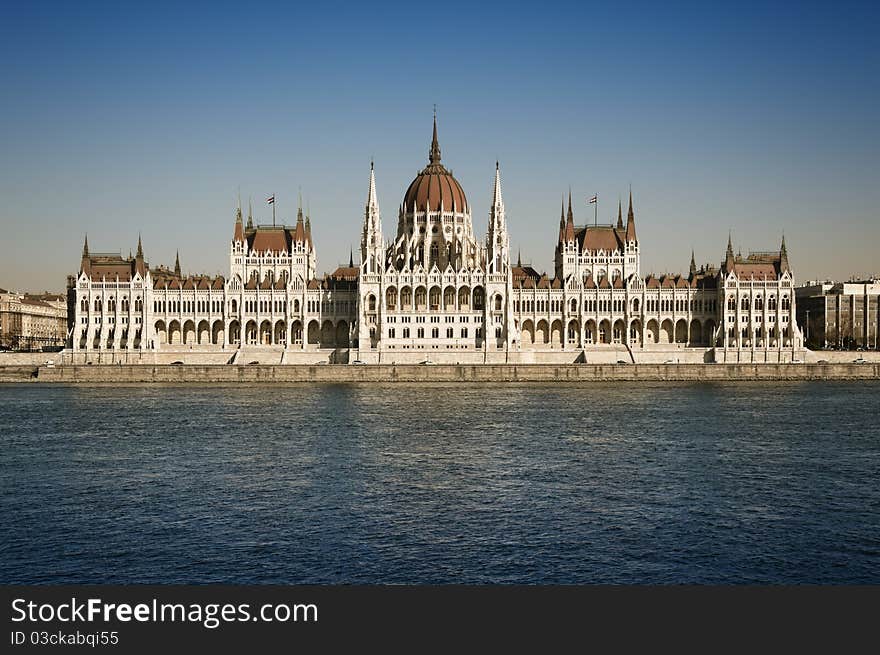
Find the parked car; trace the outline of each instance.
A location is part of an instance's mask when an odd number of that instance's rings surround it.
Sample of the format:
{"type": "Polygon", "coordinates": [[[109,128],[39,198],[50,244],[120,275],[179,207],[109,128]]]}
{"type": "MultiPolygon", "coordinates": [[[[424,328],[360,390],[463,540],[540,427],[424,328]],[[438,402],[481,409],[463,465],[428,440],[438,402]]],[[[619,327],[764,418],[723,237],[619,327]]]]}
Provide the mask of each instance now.
{"type": "Polygon", "coordinates": [[[171,363],[171,365],[179,366],[184,364],[183,363],[183,362],[178,360],[171,363]]]}
{"type": "Polygon", "coordinates": [[[823,359],[816,362],[819,364],[827,364],[829,363],[828,360],[823,359]]]}
{"type": "Polygon", "coordinates": [[[364,363],[362,360],[355,360],[350,364],[357,365],[365,365],[365,361],[364,363]]]}
{"type": "Polygon", "coordinates": [[[863,357],[859,357],[852,362],[858,364],[863,364],[867,363],[867,359],[866,361],[863,357]]]}
{"type": "Polygon", "coordinates": [[[630,363],[630,362],[623,360],[617,360],[617,364],[622,365],[626,365],[630,363]]]}
{"type": "Polygon", "coordinates": [[[54,368],[55,365],[53,360],[48,360],[45,362],[45,366],[48,368],[54,368]]]}
{"type": "Polygon", "coordinates": [[[422,365],[433,365],[434,363],[432,360],[428,359],[427,359],[419,363],[422,365]]]}

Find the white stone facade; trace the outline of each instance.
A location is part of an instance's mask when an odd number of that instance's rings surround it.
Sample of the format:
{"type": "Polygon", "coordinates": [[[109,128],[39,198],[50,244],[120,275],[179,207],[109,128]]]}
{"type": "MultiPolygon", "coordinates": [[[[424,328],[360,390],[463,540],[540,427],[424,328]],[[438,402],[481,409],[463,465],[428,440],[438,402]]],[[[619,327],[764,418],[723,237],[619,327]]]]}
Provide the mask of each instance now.
{"type": "Polygon", "coordinates": [[[560,218],[553,279],[513,260],[502,195],[500,168],[496,165],[485,240],[478,240],[473,229],[470,205],[456,179],[441,164],[435,123],[428,165],[411,184],[399,209],[396,237],[386,245],[372,164],[360,240],[360,260],[319,279],[310,222],[299,209],[296,226],[254,226],[250,214],[245,227],[240,207],[236,212],[227,278],[181,275],[179,261],[173,269],[147,267],[139,239],[137,256],[90,254],[86,241],[80,271],[74,283],[75,307],[69,346],[75,361],[195,361],[223,363],[310,363],[329,362],[402,363],[710,361],[735,362],[793,361],[801,357],[804,342],[794,320],[794,282],[784,241],[779,252],[734,256],[730,243],[722,266],[697,268],[692,258],[689,275],[642,276],[631,193],[626,223],[619,208],[617,225],[575,226],[571,202],[560,218]]]}

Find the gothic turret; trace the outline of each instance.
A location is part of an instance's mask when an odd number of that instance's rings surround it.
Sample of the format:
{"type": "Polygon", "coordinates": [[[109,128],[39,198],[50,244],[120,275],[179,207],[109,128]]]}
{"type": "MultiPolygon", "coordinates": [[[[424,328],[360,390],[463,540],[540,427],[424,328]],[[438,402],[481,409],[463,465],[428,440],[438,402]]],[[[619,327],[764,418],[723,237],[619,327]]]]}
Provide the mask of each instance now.
{"type": "Polygon", "coordinates": [[[570,243],[575,241],[575,229],[573,216],[572,199],[571,192],[569,189],[568,203],[568,207],[565,228],[565,233],[564,238],[565,242],[570,243]]]}
{"type": "Polygon", "coordinates": [[[627,242],[636,242],[637,240],[635,223],[633,206],[632,193],[630,188],[629,197],[629,201],[626,230],[626,238],[627,242]]]}
{"type": "Polygon", "coordinates": [[[488,257],[489,273],[501,273],[507,270],[509,262],[509,236],[506,229],[505,211],[502,197],[500,171],[499,164],[496,160],[496,167],[493,191],[493,199],[489,214],[489,228],[487,234],[488,257]]]}
{"type": "Polygon", "coordinates": [[[244,232],[242,222],[242,213],[240,205],[236,211],[235,218],[234,231],[233,242],[244,242],[244,232]]]}
{"type": "Polygon", "coordinates": [[[361,264],[364,273],[379,273],[383,266],[383,256],[384,248],[381,223],[381,218],[376,189],[374,164],[371,160],[370,176],[368,194],[365,207],[361,244],[361,264]]]}
{"type": "Polygon", "coordinates": [[[135,259],[135,264],[136,272],[140,274],[143,277],[146,273],[146,268],[144,260],[144,256],[142,246],[141,236],[139,232],[137,248],[135,259]]]}
{"type": "Polygon", "coordinates": [[[789,263],[788,256],[784,234],[783,234],[780,252],[780,272],[791,271],[789,263]]]}
{"type": "Polygon", "coordinates": [[[83,248],[82,252],[81,267],[81,271],[88,274],[90,271],[90,256],[89,251],[87,233],[85,236],[83,248]]]}

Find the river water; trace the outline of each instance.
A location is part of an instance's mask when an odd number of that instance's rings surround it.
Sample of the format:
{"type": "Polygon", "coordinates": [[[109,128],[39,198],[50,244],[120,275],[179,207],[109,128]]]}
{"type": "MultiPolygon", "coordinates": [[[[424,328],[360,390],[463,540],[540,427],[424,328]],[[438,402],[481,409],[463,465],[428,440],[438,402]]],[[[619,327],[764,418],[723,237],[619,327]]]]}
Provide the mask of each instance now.
{"type": "Polygon", "coordinates": [[[104,386],[0,385],[0,516],[0,583],[880,583],[880,383],[803,383],[520,385],[104,386]]]}

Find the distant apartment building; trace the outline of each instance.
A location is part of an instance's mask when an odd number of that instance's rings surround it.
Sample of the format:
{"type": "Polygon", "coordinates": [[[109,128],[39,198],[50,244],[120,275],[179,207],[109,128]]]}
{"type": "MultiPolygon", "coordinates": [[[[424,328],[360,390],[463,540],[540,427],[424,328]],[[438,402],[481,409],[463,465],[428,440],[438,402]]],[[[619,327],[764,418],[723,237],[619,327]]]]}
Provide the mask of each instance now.
{"type": "Polygon", "coordinates": [[[62,294],[21,294],[0,289],[0,348],[11,350],[36,350],[63,346],[67,338],[67,298],[62,294]]]}
{"type": "Polygon", "coordinates": [[[796,288],[796,320],[801,327],[807,347],[814,349],[832,348],[845,349],[878,349],[878,325],[880,321],[880,279],[859,281],[841,282],[815,282],[796,288]]]}

